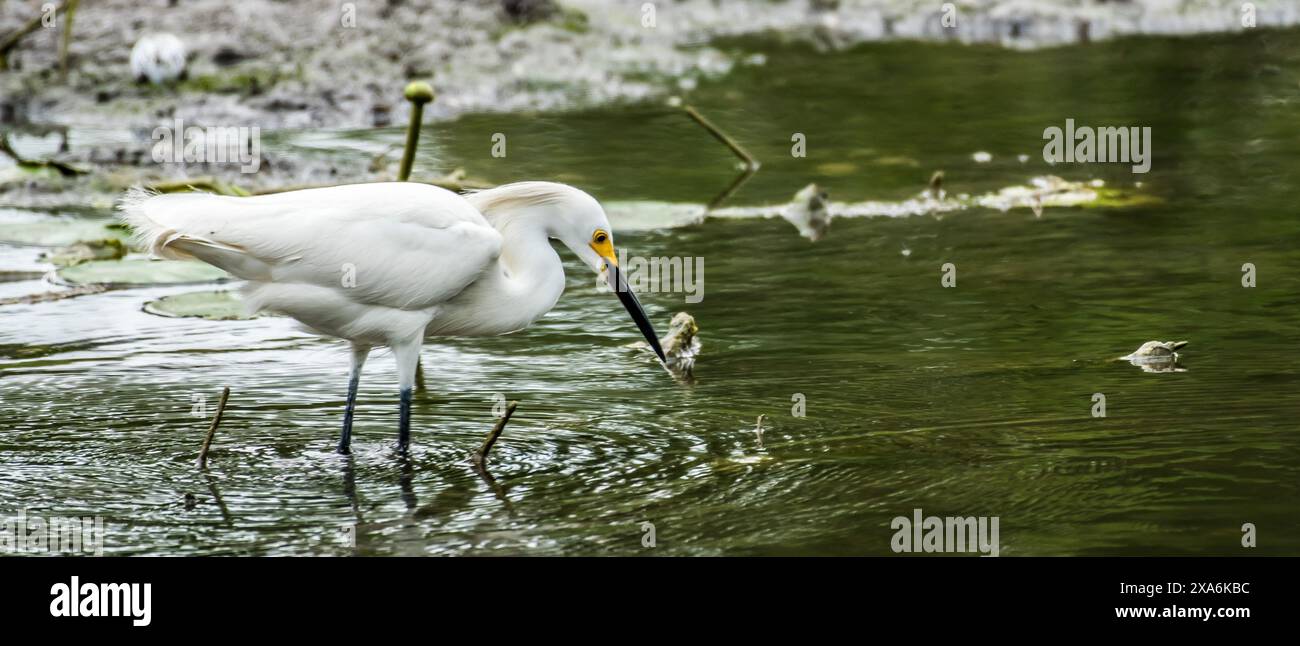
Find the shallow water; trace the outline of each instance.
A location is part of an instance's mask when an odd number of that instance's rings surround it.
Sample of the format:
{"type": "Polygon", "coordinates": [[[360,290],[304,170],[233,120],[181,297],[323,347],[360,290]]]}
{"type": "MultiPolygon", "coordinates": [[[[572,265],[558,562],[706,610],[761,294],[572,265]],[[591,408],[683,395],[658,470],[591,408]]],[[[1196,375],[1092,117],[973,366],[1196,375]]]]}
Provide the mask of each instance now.
{"type": "MultiPolygon", "coordinates": [[[[1127,164],[1046,166],[1041,157],[1043,127],[1079,124],[1152,126],[1156,158],[1140,189],[1164,203],[1128,209],[969,210],[939,217],[841,219],[814,245],[780,219],[712,219],[690,226],[624,232],[617,241],[635,255],[704,257],[705,299],[689,306],[680,292],[641,295],[662,332],[673,312],[686,309],[699,320],[704,347],[694,385],[679,384],[624,346],[637,335],[618,305],[565,253],[570,286],[558,307],[530,330],[504,338],[438,341],[423,351],[430,389],[416,397],[412,460],[395,459],[396,373],[388,353],[372,357],[361,386],[352,459],[333,455],[346,383],[346,346],[305,336],[282,318],[222,322],[154,317],[140,311],[143,302],[195,286],[116,291],[52,303],[0,306],[0,514],[102,515],[107,525],[106,554],[801,554],[888,554],[895,515],[998,516],[1002,554],[1294,554],[1300,545],[1297,519],[1300,304],[1292,182],[1300,167],[1294,124],[1300,93],[1300,47],[1296,32],[1261,32],[1246,36],[1117,42],[1033,53],[917,44],[877,45],[829,55],[739,41],[728,46],[764,52],[768,62],[693,91],[688,99],[747,146],[764,165],[727,205],[779,203],[813,180],[838,201],[902,200],[920,192],[933,169],[945,169],[949,192],[981,193],[1047,173],[1132,187],[1127,164]],[[1181,373],[1149,373],[1115,359],[1151,339],[1188,339],[1181,373]],[[496,392],[521,403],[491,458],[492,483],[475,473],[466,458],[490,427],[496,392]],[[206,475],[193,467],[208,421],[190,415],[199,395],[213,407],[224,384],[232,393],[206,475]],[[1240,526],[1250,521],[1259,528],[1259,548],[1242,550],[1240,526]],[[1241,264],[1258,267],[1258,288],[1241,287],[1241,264]],[[807,135],[808,157],[789,156],[794,132],[807,135]],[[943,263],[957,265],[957,288],[940,287],[943,263]],[[1092,418],[1093,393],[1106,395],[1107,417],[1092,418]],[[655,525],[656,548],[642,547],[644,520],[655,525]],[[806,396],[806,418],[790,414],[796,393],[806,396]],[[768,415],[761,442],[752,429],[759,413],[768,415]],[[975,151],[991,152],[991,163],[972,162],[975,151]]],[[[660,106],[627,106],[588,114],[479,116],[427,129],[416,174],[462,168],[491,182],[547,177],[576,184],[607,201],[707,202],[732,180],[735,159],[683,115],[660,106]],[[508,135],[507,158],[489,156],[494,132],[508,135]]],[[[393,131],[281,135],[272,147],[280,154],[369,155],[402,138],[393,131]]],[[[38,269],[37,249],[0,246],[0,269],[38,269]]],[[[43,290],[41,280],[0,284],[0,298],[43,290]]]]}

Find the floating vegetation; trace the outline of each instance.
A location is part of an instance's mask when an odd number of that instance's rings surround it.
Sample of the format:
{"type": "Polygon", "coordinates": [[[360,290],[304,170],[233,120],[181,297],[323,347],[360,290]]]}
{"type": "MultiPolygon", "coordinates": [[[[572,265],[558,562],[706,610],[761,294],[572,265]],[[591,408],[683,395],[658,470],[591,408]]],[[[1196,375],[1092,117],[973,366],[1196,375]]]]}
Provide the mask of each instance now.
{"type": "MultiPolygon", "coordinates": [[[[922,215],[937,215],[974,208],[986,208],[1004,211],[1020,208],[1030,209],[1040,216],[1044,208],[1076,207],[1081,208],[1128,208],[1162,203],[1159,198],[1131,190],[1106,187],[1103,181],[1073,182],[1054,176],[1033,177],[1027,185],[1008,186],[993,193],[974,196],[964,194],[950,197],[942,190],[942,178],[937,187],[932,177],[932,185],[915,197],[899,201],[831,202],[828,206],[830,214],[837,218],[850,217],[902,217],[922,215]]],[[[716,217],[774,217],[782,214],[788,205],[754,207],[734,207],[711,211],[708,215],[716,217]]]]}
{"type": "MultiPolygon", "coordinates": [[[[1033,177],[1028,184],[1009,186],[992,193],[975,196],[965,195],[950,196],[944,187],[943,175],[939,171],[924,191],[910,199],[851,202],[826,202],[824,219],[847,217],[902,217],[924,215],[938,215],[974,208],[988,208],[1003,211],[1020,208],[1040,211],[1044,208],[1127,208],[1161,204],[1160,198],[1128,189],[1108,187],[1100,180],[1074,182],[1053,176],[1033,177]]],[[[816,206],[811,199],[825,200],[824,190],[806,187],[790,203],[769,205],[710,209],[695,203],[640,200],[612,201],[605,203],[606,211],[621,231],[639,231],[674,228],[697,225],[707,217],[740,218],[779,217],[797,207],[810,208],[816,206]]]]}
{"type": "Polygon", "coordinates": [[[96,242],[105,243],[109,240],[125,241],[128,237],[127,233],[113,222],[106,220],[63,219],[53,219],[44,221],[8,223],[0,223],[0,243],[25,246],[62,247],[84,242],[96,242]]]}
{"type": "Polygon", "coordinates": [[[207,264],[195,261],[153,261],[136,257],[136,259],[91,261],[54,271],[54,279],[57,283],[74,286],[97,284],[113,287],[129,287],[159,285],[197,284],[230,280],[230,276],[224,271],[207,264]]]}
{"type": "Polygon", "coordinates": [[[1004,188],[995,193],[974,198],[973,205],[1006,211],[1012,208],[1029,208],[1039,214],[1044,207],[1119,208],[1159,204],[1160,200],[1152,196],[1105,186],[1102,180],[1093,180],[1089,182],[1071,182],[1055,176],[1034,177],[1028,186],[1013,186],[1004,188]]]}
{"type": "Polygon", "coordinates": [[[148,302],[143,306],[143,311],[150,314],[172,318],[199,318],[209,320],[250,320],[258,316],[245,314],[242,300],[236,291],[214,291],[192,292],[168,296],[148,302]]]}

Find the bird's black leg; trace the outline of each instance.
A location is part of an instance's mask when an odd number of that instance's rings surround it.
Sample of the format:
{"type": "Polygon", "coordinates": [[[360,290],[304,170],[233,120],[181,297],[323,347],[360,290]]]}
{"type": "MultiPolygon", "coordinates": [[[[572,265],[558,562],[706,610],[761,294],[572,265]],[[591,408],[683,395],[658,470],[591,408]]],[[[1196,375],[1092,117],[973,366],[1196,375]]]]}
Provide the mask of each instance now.
{"type": "MultiPolygon", "coordinates": [[[[407,452],[410,440],[410,425],[412,396],[415,384],[415,377],[420,356],[422,337],[418,334],[403,341],[395,342],[392,346],[397,364],[400,398],[398,451],[404,456],[407,452]]],[[[419,331],[422,335],[423,327],[419,331]]]]}
{"type": "Polygon", "coordinates": [[[405,454],[408,450],[410,433],[410,418],[412,395],[412,388],[403,388],[400,392],[399,435],[398,448],[401,453],[405,454]]]}
{"type": "Polygon", "coordinates": [[[350,454],[350,443],[356,396],[359,383],[359,372],[355,371],[351,375],[349,381],[347,400],[345,409],[342,434],[337,449],[337,453],[345,455],[350,454]]]}
{"type": "Polygon", "coordinates": [[[341,437],[337,449],[337,453],[346,455],[350,453],[350,442],[355,403],[361,371],[370,348],[366,346],[352,345],[352,357],[347,399],[341,437]]]}

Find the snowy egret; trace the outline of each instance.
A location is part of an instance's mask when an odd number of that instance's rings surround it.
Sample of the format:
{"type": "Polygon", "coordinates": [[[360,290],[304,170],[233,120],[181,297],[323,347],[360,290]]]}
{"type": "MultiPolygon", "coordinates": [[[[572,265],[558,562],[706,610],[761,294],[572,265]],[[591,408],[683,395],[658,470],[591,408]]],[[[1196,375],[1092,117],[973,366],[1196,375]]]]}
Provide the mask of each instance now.
{"type": "Polygon", "coordinates": [[[186,56],[184,46],[176,36],[168,33],[159,33],[142,36],[133,46],[130,56],[131,77],[138,82],[150,81],[154,86],[184,78],[186,69],[186,56]]]}
{"type": "Polygon", "coordinates": [[[391,346],[397,362],[400,394],[399,449],[404,453],[409,443],[411,397],[422,341],[429,336],[495,336],[523,329],[554,307],[566,284],[561,261],[548,239],[556,238],[595,271],[603,274],[661,361],[665,356],[649,319],[618,268],[611,229],[602,206],[587,193],[561,183],[517,182],[464,196],[420,183],[395,182],[347,185],[251,197],[230,197],[204,193],[156,194],[133,188],[118,205],[139,242],[156,256],[175,259],[193,258],[215,265],[248,282],[243,290],[248,310],[283,312],[316,333],[351,342],[351,370],[339,452],[348,454],[356,393],[362,367],[372,347],[391,346]]]}

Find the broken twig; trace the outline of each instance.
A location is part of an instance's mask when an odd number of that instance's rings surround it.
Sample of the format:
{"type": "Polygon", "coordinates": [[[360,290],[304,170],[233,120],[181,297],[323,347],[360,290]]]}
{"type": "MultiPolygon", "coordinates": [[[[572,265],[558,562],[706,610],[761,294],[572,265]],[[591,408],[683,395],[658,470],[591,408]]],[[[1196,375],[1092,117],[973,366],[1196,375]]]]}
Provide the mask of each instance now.
{"type": "Polygon", "coordinates": [[[223,390],[214,419],[208,431],[200,452],[198,460],[198,467],[201,469],[206,469],[207,459],[212,441],[216,431],[220,423],[228,398],[231,389],[226,385],[223,390]]]}
{"type": "Polygon", "coordinates": [[[705,129],[718,140],[729,148],[745,165],[750,170],[757,170],[760,163],[733,139],[701,114],[693,106],[687,105],[682,108],[686,114],[705,129]]]}
{"type": "Polygon", "coordinates": [[[476,466],[484,466],[488,454],[503,431],[505,426],[516,409],[518,402],[512,401],[508,403],[505,413],[498,420],[489,434],[485,439],[482,445],[474,455],[473,459],[476,466]]]}

